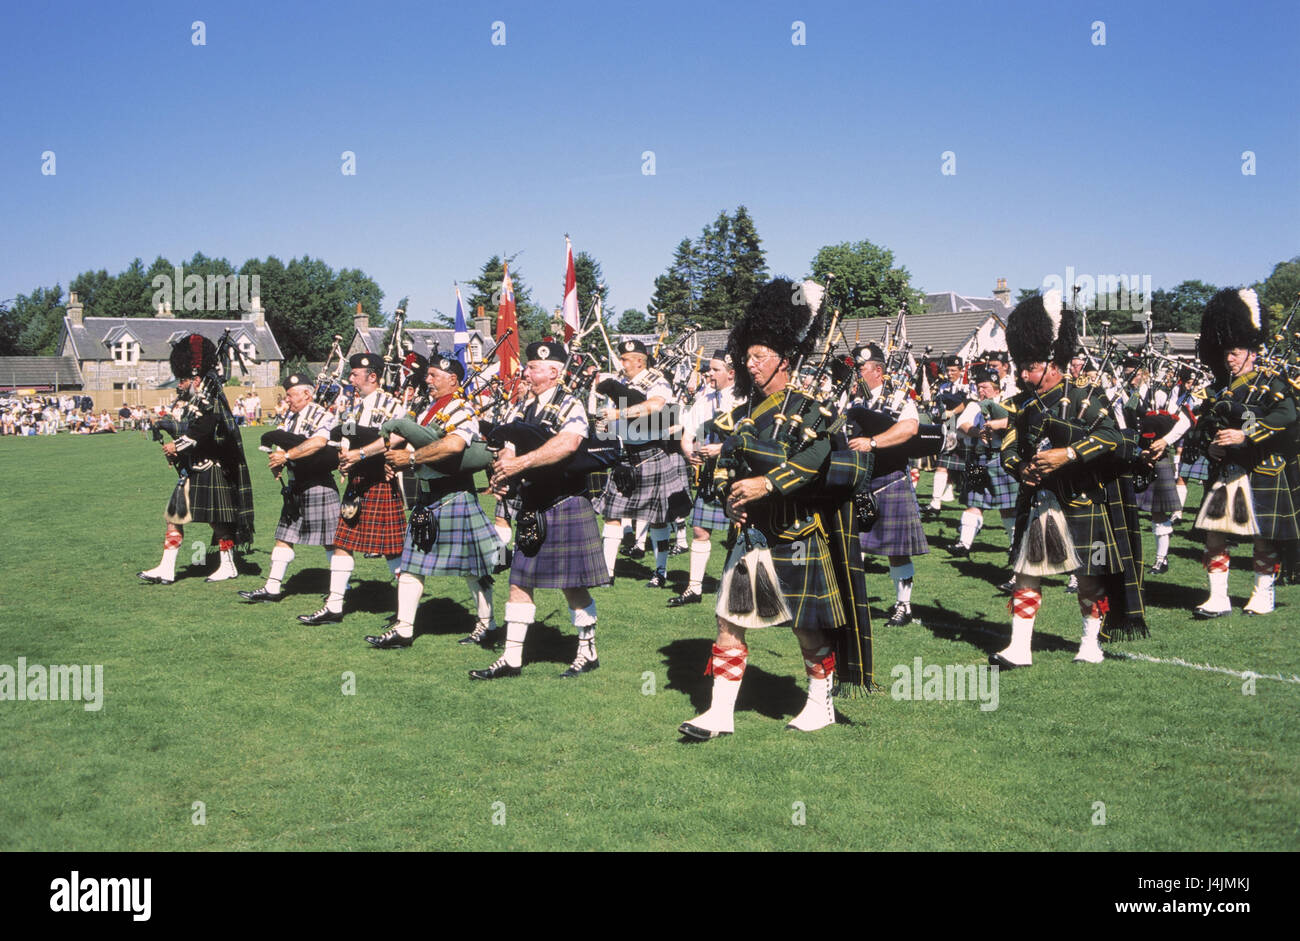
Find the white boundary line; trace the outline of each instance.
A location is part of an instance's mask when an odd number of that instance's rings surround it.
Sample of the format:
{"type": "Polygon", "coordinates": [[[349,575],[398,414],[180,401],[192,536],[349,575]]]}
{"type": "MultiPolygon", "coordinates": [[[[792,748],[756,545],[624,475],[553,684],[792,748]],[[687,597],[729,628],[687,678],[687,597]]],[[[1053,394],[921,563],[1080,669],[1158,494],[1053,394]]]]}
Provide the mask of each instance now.
{"type": "MultiPolygon", "coordinates": [[[[1251,670],[1239,671],[1207,664],[1195,664],[1179,658],[1164,659],[1144,654],[1124,651],[1108,650],[1104,652],[1108,658],[1125,659],[1135,661],[1179,666],[1204,672],[1210,672],[1233,676],[1242,679],[1266,679],[1275,680],[1285,683],[1300,685],[1300,675],[1285,676],[1278,674],[1262,674],[1251,670]]],[[[940,622],[929,622],[935,626],[943,629],[969,631],[991,637],[1003,637],[984,628],[969,626],[956,626],[940,622]]],[[[925,626],[921,619],[913,621],[919,626],[925,626]]]]}

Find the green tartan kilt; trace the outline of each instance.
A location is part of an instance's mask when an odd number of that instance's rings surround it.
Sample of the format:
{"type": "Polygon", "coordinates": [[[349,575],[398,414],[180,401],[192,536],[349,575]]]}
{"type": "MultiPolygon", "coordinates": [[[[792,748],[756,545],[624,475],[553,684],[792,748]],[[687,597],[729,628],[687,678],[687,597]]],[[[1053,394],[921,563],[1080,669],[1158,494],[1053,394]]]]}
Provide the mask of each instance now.
{"type": "Polygon", "coordinates": [[[1124,562],[1107,512],[1103,494],[1086,493],[1078,495],[1063,508],[1074,544],[1079,565],[1074,574],[1079,575],[1099,576],[1107,574],[1121,574],[1125,571],[1124,562]]]}
{"type": "Polygon", "coordinates": [[[190,472],[190,495],[191,517],[194,522],[219,523],[235,523],[238,519],[238,508],[235,501],[236,482],[228,479],[218,463],[214,463],[208,469],[190,472]]]}
{"type": "MultiPolygon", "coordinates": [[[[1250,481],[1253,498],[1253,505],[1260,531],[1260,538],[1284,542],[1300,539],[1300,527],[1297,523],[1297,510],[1300,506],[1300,467],[1295,458],[1288,459],[1278,473],[1268,474],[1257,469],[1250,474],[1250,481]]],[[[1207,498],[1211,490],[1207,488],[1206,492],[1207,498]]]]}
{"type": "MultiPolygon", "coordinates": [[[[829,546],[825,536],[818,530],[805,538],[788,542],[773,542],[769,547],[780,589],[793,616],[791,627],[807,630],[837,630],[845,624],[846,616],[842,598],[836,589],[829,546]]],[[[744,555],[743,542],[739,539],[727,566],[734,566],[739,555],[744,555]]],[[[725,620],[727,599],[720,596],[717,608],[717,614],[725,620]]]]}

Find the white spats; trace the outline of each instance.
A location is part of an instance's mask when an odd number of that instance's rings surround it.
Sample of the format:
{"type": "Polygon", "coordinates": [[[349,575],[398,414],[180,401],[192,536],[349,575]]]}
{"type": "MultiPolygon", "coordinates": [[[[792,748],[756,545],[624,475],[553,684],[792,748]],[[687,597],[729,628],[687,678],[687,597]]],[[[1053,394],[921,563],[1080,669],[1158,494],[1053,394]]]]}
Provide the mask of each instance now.
{"type": "Polygon", "coordinates": [[[535,605],[531,603],[508,602],[505,607],[506,627],[506,639],[503,657],[507,665],[518,668],[522,666],[523,649],[528,629],[535,618],[536,610],[535,605]]]}
{"type": "Polygon", "coordinates": [[[1027,666],[1032,664],[1031,644],[1034,627],[1034,618],[1030,617],[1013,616],[1011,625],[1012,631],[1011,641],[1007,648],[999,652],[998,656],[1016,666],[1027,666]]]}
{"type": "Polygon", "coordinates": [[[170,582],[174,581],[176,561],[179,549],[172,547],[166,547],[163,551],[160,563],[152,569],[144,571],[141,575],[148,578],[155,578],[170,582]]]}
{"type": "Polygon", "coordinates": [[[682,725],[679,730],[684,734],[694,738],[711,738],[734,733],[734,711],[747,661],[748,650],[745,646],[724,648],[714,644],[709,669],[714,679],[711,704],[706,712],[682,725]]]}
{"type": "Polygon", "coordinates": [[[234,559],[234,549],[219,550],[219,566],[205,581],[212,582],[222,581],[237,578],[238,574],[234,559]]]}
{"type": "Polygon", "coordinates": [[[1083,628],[1080,649],[1074,658],[1074,662],[1100,663],[1104,661],[1104,654],[1100,645],[1099,638],[1101,626],[1101,618],[1089,616],[1083,618],[1083,628]]]}
{"type": "Polygon", "coordinates": [[[1266,574],[1256,573],[1254,577],[1254,588],[1251,596],[1243,610],[1249,614],[1258,615],[1272,613],[1274,609],[1274,594],[1275,574],[1271,572],[1266,574]]]}
{"type": "MultiPolygon", "coordinates": [[[[396,614],[398,622],[413,625],[420,598],[423,594],[424,584],[422,578],[407,572],[401,572],[397,578],[397,605],[396,614]]],[[[408,637],[412,635],[407,633],[400,636],[408,637]]]]}
{"type": "Polygon", "coordinates": [[[295,553],[293,547],[283,546],[275,546],[271,552],[271,557],[270,571],[265,586],[265,590],[271,593],[280,593],[282,586],[282,581],[289,566],[295,558],[295,553]]]}
{"type": "Polygon", "coordinates": [[[622,536],[623,528],[619,523],[611,522],[606,522],[603,531],[603,548],[604,558],[609,576],[613,579],[615,565],[622,536]]]}
{"type": "Polygon", "coordinates": [[[809,677],[809,686],[808,697],[802,711],[788,723],[788,728],[801,731],[814,731],[835,723],[834,708],[831,693],[833,675],[823,678],[809,677]]]}
{"type": "Polygon", "coordinates": [[[1210,595],[1206,602],[1200,606],[1201,610],[1216,614],[1231,612],[1232,606],[1228,591],[1230,571],[1224,570],[1222,571],[1212,571],[1208,573],[1210,595]]]}
{"type": "Polygon", "coordinates": [[[702,581],[706,571],[711,552],[712,543],[710,539],[692,541],[690,548],[689,579],[688,590],[702,595],[702,581]]]}
{"type": "Polygon", "coordinates": [[[332,613],[341,613],[349,579],[355,567],[355,560],[351,555],[343,554],[335,554],[330,557],[330,570],[329,593],[326,602],[326,609],[332,613]]]}

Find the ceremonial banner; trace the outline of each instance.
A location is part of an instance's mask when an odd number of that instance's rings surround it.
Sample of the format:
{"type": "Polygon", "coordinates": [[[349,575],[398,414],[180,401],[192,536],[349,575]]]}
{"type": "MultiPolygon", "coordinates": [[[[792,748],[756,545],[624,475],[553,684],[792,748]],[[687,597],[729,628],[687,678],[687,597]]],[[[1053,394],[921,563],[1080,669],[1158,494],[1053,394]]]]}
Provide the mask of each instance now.
{"type": "Polygon", "coordinates": [[[454,353],[464,369],[468,372],[469,366],[467,358],[468,331],[462,302],[461,293],[457,283],[456,288],[456,305],[454,327],[454,353]]]}
{"type": "Polygon", "coordinates": [[[566,235],[566,269],[562,318],[564,327],[564,341],[567,345],[578,332],[581,325],[577,292],[576,276],[571,243],[566,235]]]}
{"type": "Polygon", "coordinates": [[[512,283],[508,271],[508,263],[505,263],[502,290],[496,326],[496,337],[499,341],[508,329],[514,331],[509,338],[498,347],[497,356],[500,365],[500,376],[513,396],[515,385],[514,379],[519,367],[520,350],[515,300],[512,283]]]}

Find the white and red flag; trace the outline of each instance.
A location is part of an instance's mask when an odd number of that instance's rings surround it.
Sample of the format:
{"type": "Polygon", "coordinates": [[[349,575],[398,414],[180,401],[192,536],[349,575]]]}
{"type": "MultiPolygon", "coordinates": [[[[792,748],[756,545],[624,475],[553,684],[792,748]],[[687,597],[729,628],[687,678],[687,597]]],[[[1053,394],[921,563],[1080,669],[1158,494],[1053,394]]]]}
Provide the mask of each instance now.
{"type": "Polygon", "coordinates": [[[562,318],[564,329],[564,343],[569,343],[580,330],[580,317],[576,278],[571,242],[566,234],[566,268],[562,314],[562,318]]]}

